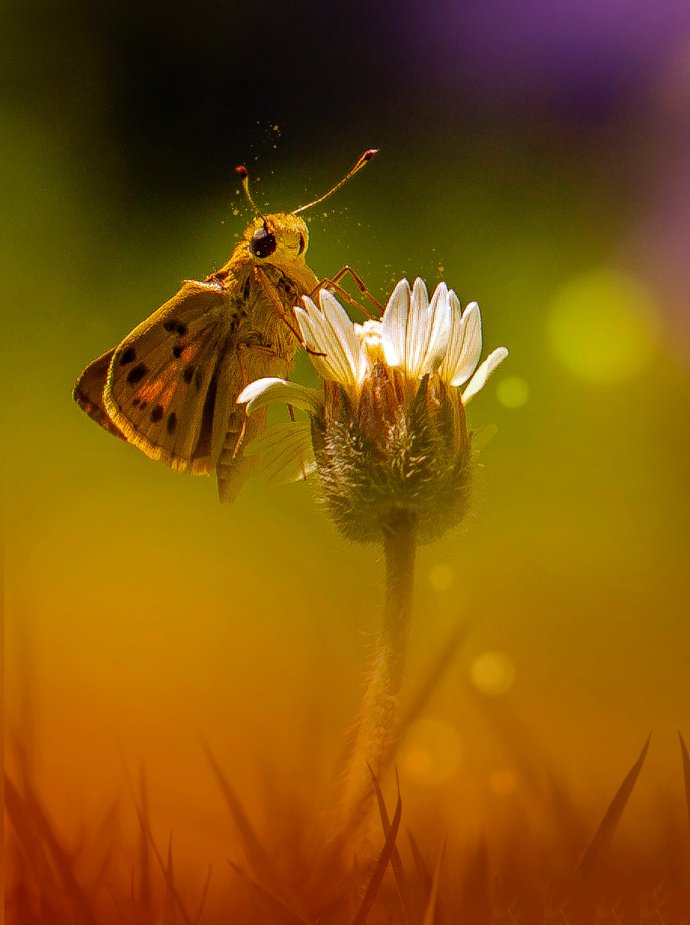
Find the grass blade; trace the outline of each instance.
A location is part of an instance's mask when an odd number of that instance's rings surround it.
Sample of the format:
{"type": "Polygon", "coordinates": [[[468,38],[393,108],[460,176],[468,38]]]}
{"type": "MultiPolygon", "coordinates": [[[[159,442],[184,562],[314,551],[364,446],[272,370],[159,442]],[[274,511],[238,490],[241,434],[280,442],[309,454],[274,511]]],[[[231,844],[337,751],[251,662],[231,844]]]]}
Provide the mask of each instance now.
{"type": "Polygon", "coordinates": [[[425,862],[420,849],[412,833],[408,830],[407,834],[411,847],[417,875],[417,879],[423,887],[427,896],[431,888],[432,880],[432,876],[425,862]]]}
{"type": "Polygon", "coordinates": [[[490,729],[518,766],[521,778],[534,795],[549,818],[562,820],[561,830],[567,832],[567,847],[572,853],[581,842],[577,836],[581,835],[579,817],[572,801],[553,770],[548,758],[535,740],[528,725],[510,709],[506,703],[498,703],[480,692],[468,682],[467,687],[468,694],[489,724],[490,729]]]}
{"type": "Polygon", "coordinates": [[[239,831],[247,859],[257,881],[280,882],[278,875],[263,845],[254,830],[245,812],[240,800],[236,795],[222,769],[207,745],[204,742],[203,747],[229,810],[239,831]]]}
{"type": "Polygon", "coordinates": [[[209,864],[207,874],[202,892],[197,913],[194,919],[194,925],[198,925],[201,920],[207,899],[212,876],[212,871],[213,869],[211,864],[209,864]]]}
{"type": "Polygon", "coordinates": [[[164,921],[164,925],[177,925],[177,921],[175,897],[175,889],[173,859],[172,848],[172,831],[169,839],[165,872],[166,884],[166,891],[164,921]]]}
{"type": "Polygon", "coordinates": [[[454,631],[443,647],[427,674],[425,679],[400,721],[397,728],[394,742],[383,766],[383,770],[390,764],[397,745],[402,739],[411,725],[423,711],[438,684],[452,663],[467,636],[467,627],[459,626],[454,631]]]}
{"type": "Polygon", "coordinates": [[[613,838],[616,828],[631,795],[647,755],[651,737],[650,733],[637,760],[626,776],[609,806],[578,867],[578,873],[583,878],[589,876],[599,860],[605,852],[613,838]]]}
{"type": "Polygon", "coordinates": [[[678,733],[681,752],[683,771],[686,804],[689,826],[690,824],[690,755],[683,737],[679,730],[678,733]]]}
{"type": "Polygon", "coordinates": [[[138,817],[140,825],[145,833],[155,858],[166,882],[166,887],[173,899],[186,925],[194,925],[179,894],[171,877],[171,873],[156,844],[148,822],[145,818],[140,807],[135,800],[135,807],[138,817]]]}
{"type": "MultiPolygon", "coordinates": [[[[405,925],[416,925],[416,919],[413,914],[409,896],[409,887],[397,844],[394,844],[391,856],[391,863],[402,908],[405,925]]],[[[387,839],[391,828],[387,810],[381,789],[377,779],[370,766],[369,768],[375,791],[384,834],[387,839]]],[[[396,773],[399,791],[399,780],[396,773]]]]}
{"type": "Polygon", "coordinates": [[[447,836],[444,840],[436,865],[434,873],[429,897],[423,920],[423,925],[434,925],[436,917],[436,911],[438,900],[439,886],[447,845],[447,836]]]}
{"type": "Polygon", "coordinates": [[[474,925],[491,925],[493,918],[493,904],[489,862],[489,855],[486,840],[482,837],[477,846],[464,878],[462,909],[464,919],[474,925]]]}
{"type": "MultiPolygon", "coordinates": [[[[138,851],[139,855],[139,890],[136,896],[137,907],[145,914],[151,910],[153,893],[150,865],[150,848],[144,827],[140,826],[138,851]]],[[[149,808],[148,792],[145,772],[141,767],[139,784],[141,813],[146,822],[148,828],[149,808]]]]}
{"type": "Polygon", "coordinates": [[[55,832],[38,799],[33,792],[28,792],[24,807],[21,796],[9,778],[5,775],[5,800],[8,816],[12,821],[16,831],[22,831],[22,819],[28,814],[33,820],[37,832],[48,850],[58,872],[64,888],[73,903],[83,925],[98,925],[96,917],[91,905],[74,873],[69,852],[64,848],[55,832]]]}
{"type": "Polygon", "coordinates": [[[364,925],[380,887],[386,868],[391,858],[400,824],[402,808],[402,802],[399,790],[396,808],[392,822],[381,853],[372,873],[360,905],[350,925],[364,925]]]}
{"type": "Polygon", "coordinates": [[[271,909],[275,913],[279,914],[284,925],[311,925],[311,923],[299,913],[290,908],[282,899],[255,879],[239,865],[234,862],[230,861],[230,865],[260,896],[271,909]]]}

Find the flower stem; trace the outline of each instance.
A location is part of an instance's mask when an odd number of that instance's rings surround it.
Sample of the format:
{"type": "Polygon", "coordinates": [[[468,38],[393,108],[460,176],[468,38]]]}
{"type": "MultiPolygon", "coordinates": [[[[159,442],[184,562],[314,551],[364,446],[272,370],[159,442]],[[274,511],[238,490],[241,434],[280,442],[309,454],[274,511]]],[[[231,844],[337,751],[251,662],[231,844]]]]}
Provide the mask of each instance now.
{"type": "Polygon", "coordinates": [[[405,669],[410,618],[412,609],[416,547],[416,515],[402,509],[394,509],[383,526],[383,541],[386,564],[386,593],[382,626],[376,642],[369,668],[365,692],[356,729],[354,744],[345,781],[345,792],[342,808],[343,825],[349,832],[365,830],[374,795],[371,774],[380,779],[386,769],[392,753],[399,710],[398,696],[402,685],[405,669]]]}

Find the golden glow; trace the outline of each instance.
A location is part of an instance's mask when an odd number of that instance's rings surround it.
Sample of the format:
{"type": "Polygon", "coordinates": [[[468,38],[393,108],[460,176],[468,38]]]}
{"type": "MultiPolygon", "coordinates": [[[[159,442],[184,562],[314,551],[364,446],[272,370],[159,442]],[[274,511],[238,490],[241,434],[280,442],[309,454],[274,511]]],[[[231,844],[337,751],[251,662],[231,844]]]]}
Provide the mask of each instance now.
{"type": "Polygon", "coordinates": [[[430,568],[428,575],[428,580],[430,585],[435,591],[444,592],[449,590],[454,583],[455,577],[454,573],[450,566],[444,563],[438,563],[430,568]]]}
{"type": "Polygon", "coordinates": [[[504,407],[514,409],[523,407],[527,402],[529,398],[529,387],[526,381],[522,378],[518,376],[507,376],[500,380],[496,386],[496,396],[498,400],[504,407]]]}
{"type": "Polygon", "coordinates": [[[456,728],[445,720],[433,717],[424,717],[413,724],[405,737],[401,754],[403,771],[417,783],[427,786],[434,786],[448,781],[456,773],[461,761],[462,748],[456,728]]]}
{"type": "Polygon", "coordinates": [[[473,684],[481,693],[492,696],[503,694],[511,687],[515,679],[515,668],[513,662],[505,653],[498,651],[487,651],[478,656],[473,662],[470,669],[470,677],[473,684]]]}
{"type": "Polygon", "coordinates": [[[629,380],[642,373],[652,360],[657,350],[659,335],[654,302],[647,288],[639,280],[612,269],[604,268],[574,278],[564,286],[553,301],[549,323],[549,335],[553,352],[569,371],[585,379],[602,384],[629,380]]]}
{"type": "Polygon", "coordinates": [[[507,769],[500,768],[493,771],[489,778],[489,788],[496,796],[503,797],[507,796],[514,792],[517,786],[517,782],[513,773],[507,769]]]}

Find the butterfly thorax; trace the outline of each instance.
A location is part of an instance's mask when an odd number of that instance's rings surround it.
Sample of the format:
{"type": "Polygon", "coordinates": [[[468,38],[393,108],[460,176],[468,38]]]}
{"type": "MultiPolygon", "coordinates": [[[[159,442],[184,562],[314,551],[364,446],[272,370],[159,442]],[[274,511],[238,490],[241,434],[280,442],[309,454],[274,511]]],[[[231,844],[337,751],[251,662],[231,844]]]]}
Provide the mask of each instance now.
{"type": "Polygon", "coordinates": [[[299,345],[295,336],[293,310],[303,296],[313,292],[318,286],[318,279],[305,262],[305,253],[308,246],[308,231],[304,220],[290,213],[275,213],[255,220],[249,225],[227,264],[207,279],[221,285],[230,298],[232,319],[230,336],[241,344],[275,349],[280,356],[291,358],[299,345]]]}

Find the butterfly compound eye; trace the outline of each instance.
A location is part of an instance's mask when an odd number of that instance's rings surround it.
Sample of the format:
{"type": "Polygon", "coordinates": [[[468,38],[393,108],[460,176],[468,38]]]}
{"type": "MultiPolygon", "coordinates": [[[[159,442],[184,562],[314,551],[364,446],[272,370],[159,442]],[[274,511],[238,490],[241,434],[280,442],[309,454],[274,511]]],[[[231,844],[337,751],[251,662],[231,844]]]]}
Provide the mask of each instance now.
{"type": "Polygon", "coordinates": [[[255,231],[250,242],[250,250],[255,257],[263,259],[270,256],[275,252],[277,245],[275,235],[270,232],[266,228],[262,227],[255,231]]]}

